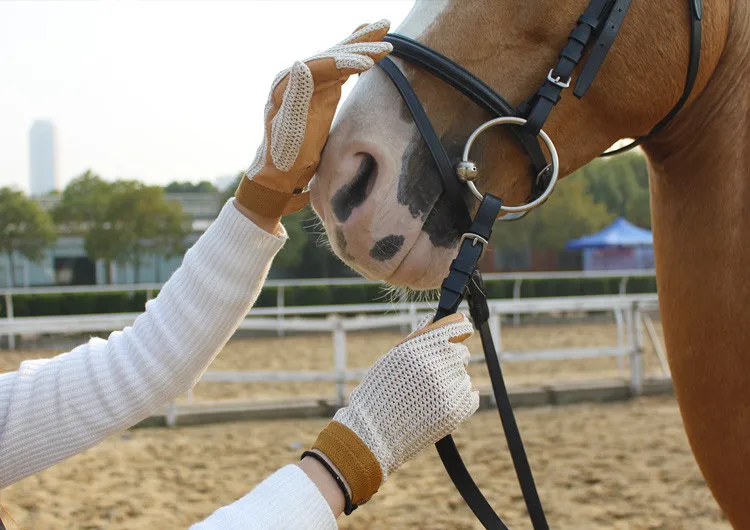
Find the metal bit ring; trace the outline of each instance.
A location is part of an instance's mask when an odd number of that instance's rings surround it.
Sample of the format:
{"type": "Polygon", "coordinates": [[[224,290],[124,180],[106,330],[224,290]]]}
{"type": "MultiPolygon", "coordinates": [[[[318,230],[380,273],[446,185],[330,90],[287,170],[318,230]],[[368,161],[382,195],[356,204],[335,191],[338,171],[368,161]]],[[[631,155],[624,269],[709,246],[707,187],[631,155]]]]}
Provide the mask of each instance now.
{"type": "MultiPolygon", "coordinates": [[[[519,206],[509,206],[503,205],[500,210],[509,213],[522,213],[527,212],[543,204],[554,190],[558,178],[559,168],[559,160],[557,151],[553,143],[547,134],[540,129],[539,136],[547,148],[551,158],[552,175],[545,191],[535,200],[519,206]]],[[[486,130],[495,126],[502,125],[524,125],[528,120],[518,117],[499,117],[486,122],[481,125],[470,135],[465,146],[459,167],[465,167],[469,164],[473,164],[469,158],[471,148],[477,137],[486,130]]],[[[477,188],[472,179],[467,179],[459,175],[460,180],[468,186],[474,196],[479,200],[483,200],[484,196],[477,188]]]]}

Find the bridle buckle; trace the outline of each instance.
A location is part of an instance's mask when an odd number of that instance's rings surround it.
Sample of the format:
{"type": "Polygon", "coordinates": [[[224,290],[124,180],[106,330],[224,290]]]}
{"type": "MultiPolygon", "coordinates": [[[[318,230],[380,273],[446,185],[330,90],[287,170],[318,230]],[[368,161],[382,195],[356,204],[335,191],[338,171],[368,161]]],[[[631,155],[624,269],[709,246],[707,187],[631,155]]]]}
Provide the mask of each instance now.
{"type": "Polygon", "coordinates": [[[482,258],[488,245],[489,245],[489,241],[481,236],[475,233],[471,232],[467,232],[462,235],[459,241],[459,249],[462,245],[465,240],[472,240],[472,246],[475,246],[479,244],[482,245],[482,250],[478,259],[482,258]]]}
{"type": "Polygon", "coordinates": [[[554,68],[551,68],[547,76],[547,80],[553,84],[563,89],[565,89],[569,87],[571,83],[571,78],[569,75],[566,82],[561,81],[561,76],[557,76],[553,77],[554,72],[554,68]]]}

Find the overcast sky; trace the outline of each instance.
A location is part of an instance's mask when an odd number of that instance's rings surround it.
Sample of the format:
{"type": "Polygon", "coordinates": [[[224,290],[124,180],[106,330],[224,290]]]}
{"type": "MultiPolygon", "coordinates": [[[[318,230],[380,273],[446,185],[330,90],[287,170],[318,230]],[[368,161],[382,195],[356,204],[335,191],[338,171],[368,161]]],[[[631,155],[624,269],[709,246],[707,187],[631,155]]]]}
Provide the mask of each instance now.
{"type": "Polygon", "coordinates": [[[33,119],[50,119],[57,125],[59,182],[61,186],[89,167],[106,178],[138,178],[152,184],[164,184],[173,180],[212,180],[247,168],[261,139],[263,109],[273,76],[292,62],[335,44],[361,23],[386,18],[396,27],[411,9],[412,0],[239,0],[227,1],[171,0],[7,1],[0,1],[0,186],[10,185],[28,191],[28,132],[33,119]]]}

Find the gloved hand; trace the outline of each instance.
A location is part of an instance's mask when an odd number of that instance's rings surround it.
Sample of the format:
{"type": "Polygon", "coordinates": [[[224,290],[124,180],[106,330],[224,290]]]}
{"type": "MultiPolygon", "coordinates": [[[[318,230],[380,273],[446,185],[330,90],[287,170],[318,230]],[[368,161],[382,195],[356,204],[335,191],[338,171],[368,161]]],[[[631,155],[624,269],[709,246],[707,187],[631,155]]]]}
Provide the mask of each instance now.
{"type": "Polygon", "coordinates": [[[383,20],[373,24],[361,26],[349,37],[335,46],[302,62],[297,61],[291,67],[279,73],[273,83],[265,111],[265,131],[263,141],[257,152],[255,160],[247,171],[236,192],[236,199],[242,207],[264,217],[274,218],[297,211],[309,203],[309,192],[304,190],[318,167],[321,153],[328,136],[341,93],[341,87],[350,75],[364,72],[392,50],[391,44],[380,41],[391,26],[388,21],[383,20]]]}
{"type": "Polygon", "coordinates": [[[320,434],[312,449],[326,456],[347,483],[353,504],[357,505],[367,501],[392,472],[423,449],[451,433],[478,409],[479,393],[473,389],[466,367],[470,353],[462,342],[473,334],[472,325],[463,314],[454,314],[417,330],[373,365],[357,388],[352,392],[348,406],[339,410],[332,421],[320,434]]]}

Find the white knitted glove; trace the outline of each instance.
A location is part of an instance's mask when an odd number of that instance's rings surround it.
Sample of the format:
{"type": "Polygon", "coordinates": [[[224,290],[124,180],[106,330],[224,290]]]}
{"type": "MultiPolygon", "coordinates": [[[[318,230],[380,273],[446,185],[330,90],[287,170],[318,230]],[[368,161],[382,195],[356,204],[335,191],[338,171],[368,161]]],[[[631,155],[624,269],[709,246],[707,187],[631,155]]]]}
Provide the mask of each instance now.
{"type": "Polygon", "coordinates": [[[402,464],[430,445],[451,433],[477,410],[479,403],[478,391],[472,389],[471,381],[466,369],[470,355],[466,346],[461,342],[473,334],[472,325],[463,314],[455,314],[418,330],[380,359],[373,365],[357,388],[352,392],[349,405],[336,413],[334,419],[354,432],[374,454],[380,464],[383,474],[383,481],[402,464]]]}
{"type": "Polygon", "coordinates": [[[389,28],[389,21],[383,20],[376,23],[362,26],[346,39],[329,49],[302,61],[297,61],[289,68],[279,73],[274,80],[265,110],[265,135],[254,161],[242,180],[236,196],[242,206],[263,216],[276,217],[299,210],[310,200],[305,188],[316,171],[341,94],[341,87],[350,75],[364,72],[392,50],[392,45],[381,41],[389,28]]]}

